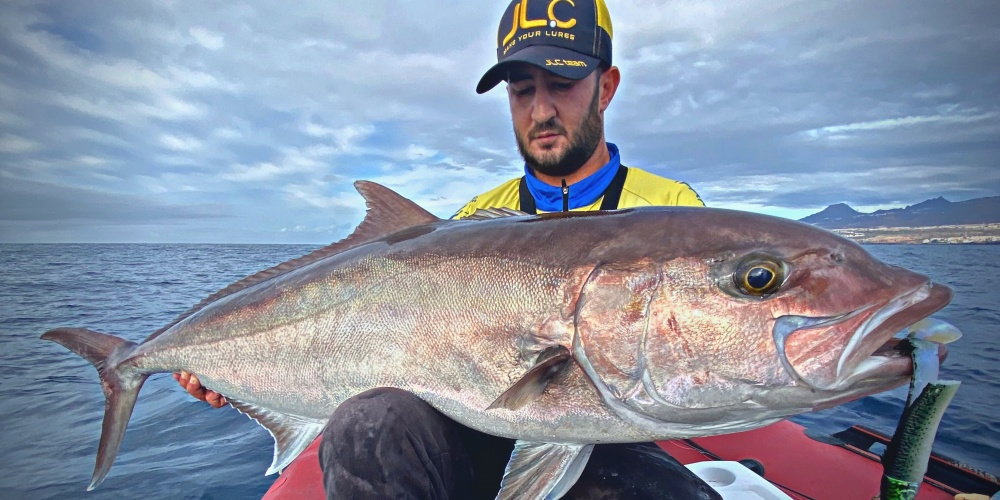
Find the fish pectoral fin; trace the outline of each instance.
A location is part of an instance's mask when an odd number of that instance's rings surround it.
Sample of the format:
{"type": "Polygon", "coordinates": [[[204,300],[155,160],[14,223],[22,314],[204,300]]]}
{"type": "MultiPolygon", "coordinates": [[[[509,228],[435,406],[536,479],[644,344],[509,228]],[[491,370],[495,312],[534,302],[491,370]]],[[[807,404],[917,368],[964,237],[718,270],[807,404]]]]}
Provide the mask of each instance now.
{"type": "Polygon", "coordinates": [[[493,402],[487,409],[504,408],[515,410],[519,409],[532,401],[542,394],[547,386],[571,364],[572,358],[569,350],[562,346],[554,346],[543,350],[538,356],[534,365],[516,382],[493,402]]]}
{"type": "Polygon", "coordinates": [[[236,401],[230,399],[229,404],[268,430],[275,442],[272,465],[266,470],[266,476],[279,472],[289,465],[321,432],[327,422],[283,413],[251,404],[236,401]]]}
{"type": "Polygon", "coordinates": [[[576,483],[588,461],[594,444],[565,444],[530,442],[518,440],[505,471],[500,490],[497,495],[497,500],[506,499],[528,500],[533,499],[559,499],[576,483]]]}

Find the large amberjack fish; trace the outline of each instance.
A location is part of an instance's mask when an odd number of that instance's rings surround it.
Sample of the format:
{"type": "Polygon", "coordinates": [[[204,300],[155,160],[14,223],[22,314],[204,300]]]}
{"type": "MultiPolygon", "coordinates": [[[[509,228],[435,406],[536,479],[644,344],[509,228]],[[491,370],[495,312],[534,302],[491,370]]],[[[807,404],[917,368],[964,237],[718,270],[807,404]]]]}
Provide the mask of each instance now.
{"type": "Polygon", "coordinates": [[[141,385],[150,373],[188,370],[273,434],[276,448],[269,473],[281,470],[316,437],[333,410],[347,398],[374,387],[394,387],[409,391],[460,423],[491,434],[518,439],[498,498],[556,498],[574,484],[595,443],[648,441],[742,431],[900,386],[910,380],[911,358],[893,347],[892,335],[947,305],[952,291],[922,275],[878,261],[857,244],[826,231],[794,221],[743,212],[707,208],[651,207],[606,212],[560,213],[531,216],[492,210],[473,220],[442,220],[374,182],[357,182],[370,210],[361,225],[345,240],[240,281],[216,293],[139,344],[84,329],[58,328],[42,335],[82,355],[97,368],[108,400],[91,488],[102,482],[112,465],[141,385]]]}

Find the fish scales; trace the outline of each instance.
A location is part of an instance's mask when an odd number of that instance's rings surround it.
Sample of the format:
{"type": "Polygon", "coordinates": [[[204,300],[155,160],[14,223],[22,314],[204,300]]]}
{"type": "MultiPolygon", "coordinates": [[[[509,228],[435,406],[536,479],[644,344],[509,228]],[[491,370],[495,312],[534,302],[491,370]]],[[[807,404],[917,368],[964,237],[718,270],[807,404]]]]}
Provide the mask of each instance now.
{"type": "MultiPolygon", "coordinates": [[[[481,421],[483,409],[530,366],[540,341],[536,336],[565,345],[572,343],[572,310],[565,307],[587,271],[541,265],[542,258],[522,256],[504,247],[504,237],[494,237],[487,248],[470,247],[461,235],[435,239],[437,230],[402,244],[374,243],[281,276],[218,302],[144,345],[136,353],[136,370],[153,372],[185,369],[198,373],[205,385],[244,403],[267,404],[275,410],[324,420],[341,401],[370,387],[390,386],[412,391],[445,410],[473,409],[481,421]],[[462,241],[451,250],[438,239],[462,241]]],[[[547,408],[539,434],[550,438],[568,427],[547,408]]],[[[564,418],[578,418],[594,398],[583,398],[568,394],[578,400],[564,418]]],[[[522,244],[526,231],[511,227],[512,246],[522,244]]],[[[505,421],[474,422],[467,423],[486,425],[504,435],[505,421]]],[[[477,230],[471,223],[447,228],[455,233],[477,230]]],[[[506,416],[520,424],[533,417],[511,414],[506,416]]],[[[493,224],[511,226],[508,220],[493,224]]]]}

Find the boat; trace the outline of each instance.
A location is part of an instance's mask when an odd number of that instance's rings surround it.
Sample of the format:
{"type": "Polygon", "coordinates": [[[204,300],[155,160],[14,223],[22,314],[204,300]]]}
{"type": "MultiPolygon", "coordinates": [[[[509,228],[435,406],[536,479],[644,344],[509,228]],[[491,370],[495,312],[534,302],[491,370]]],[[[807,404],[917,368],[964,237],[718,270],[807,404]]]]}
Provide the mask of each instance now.
{"type": "MultiPolygon", "coordinates": [[[[848,499],[869,499],[878,498],[882,469],[879,453],[886,447],[890,438],[873,430],[857,425],[831,435],[820,434],[787,420],[760,429],[725,435],[656,442],[660,447],[685,465],[711,461],[722,463],[737,462],[779,489],[790,498],[797,500],[848,499]]],[[[1000,479],[938,454],[932,454],[917,500],[954,500],[959,494],[979,494],[988,498],[1000,493],[1000,479]]],[[[317,439],[281,473],[264,496],[264,500],[325,499],[321,471],[319,467],[317,439]]]]}

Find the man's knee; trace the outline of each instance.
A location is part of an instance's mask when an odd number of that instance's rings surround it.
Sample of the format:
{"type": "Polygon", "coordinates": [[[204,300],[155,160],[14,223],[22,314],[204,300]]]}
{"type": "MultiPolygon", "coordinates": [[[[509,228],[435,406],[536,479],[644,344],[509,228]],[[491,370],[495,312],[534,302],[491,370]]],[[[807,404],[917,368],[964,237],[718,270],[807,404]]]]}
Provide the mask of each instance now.
{"type": "Polygon", "coordinates": [[[439,419],[439,414],[425,402],[412,394],[402,390],[393,388],[375,388],[357,395],[343,402],[333,413],[323,433],[324,440],[338,436],[349,435],[353,437],[369,437],[370,431],[377,430],[372,437],[392,438],[394,434],[402,432],[410,425],[420,425],[426,418],[439,419]]]}
{"type": "Polygon", "coordinates": [[[389,387],[379,387],[361,393],[346,400],[335,410],[334,414],[355,411],[362,409],[398,409],[422,407],[429,405],[411,393],[400,389],[389,387]]]}
{"type": "Polygon", "coordinates": [[[327,492],[330,497],[353,497],[447,498],[449,492],[461,491],[470,476],[466,458],[454,423],[412,394],[396,389],[378,387],[344,401],[334,412],[324,430],[319,452],[327,492]]]}

